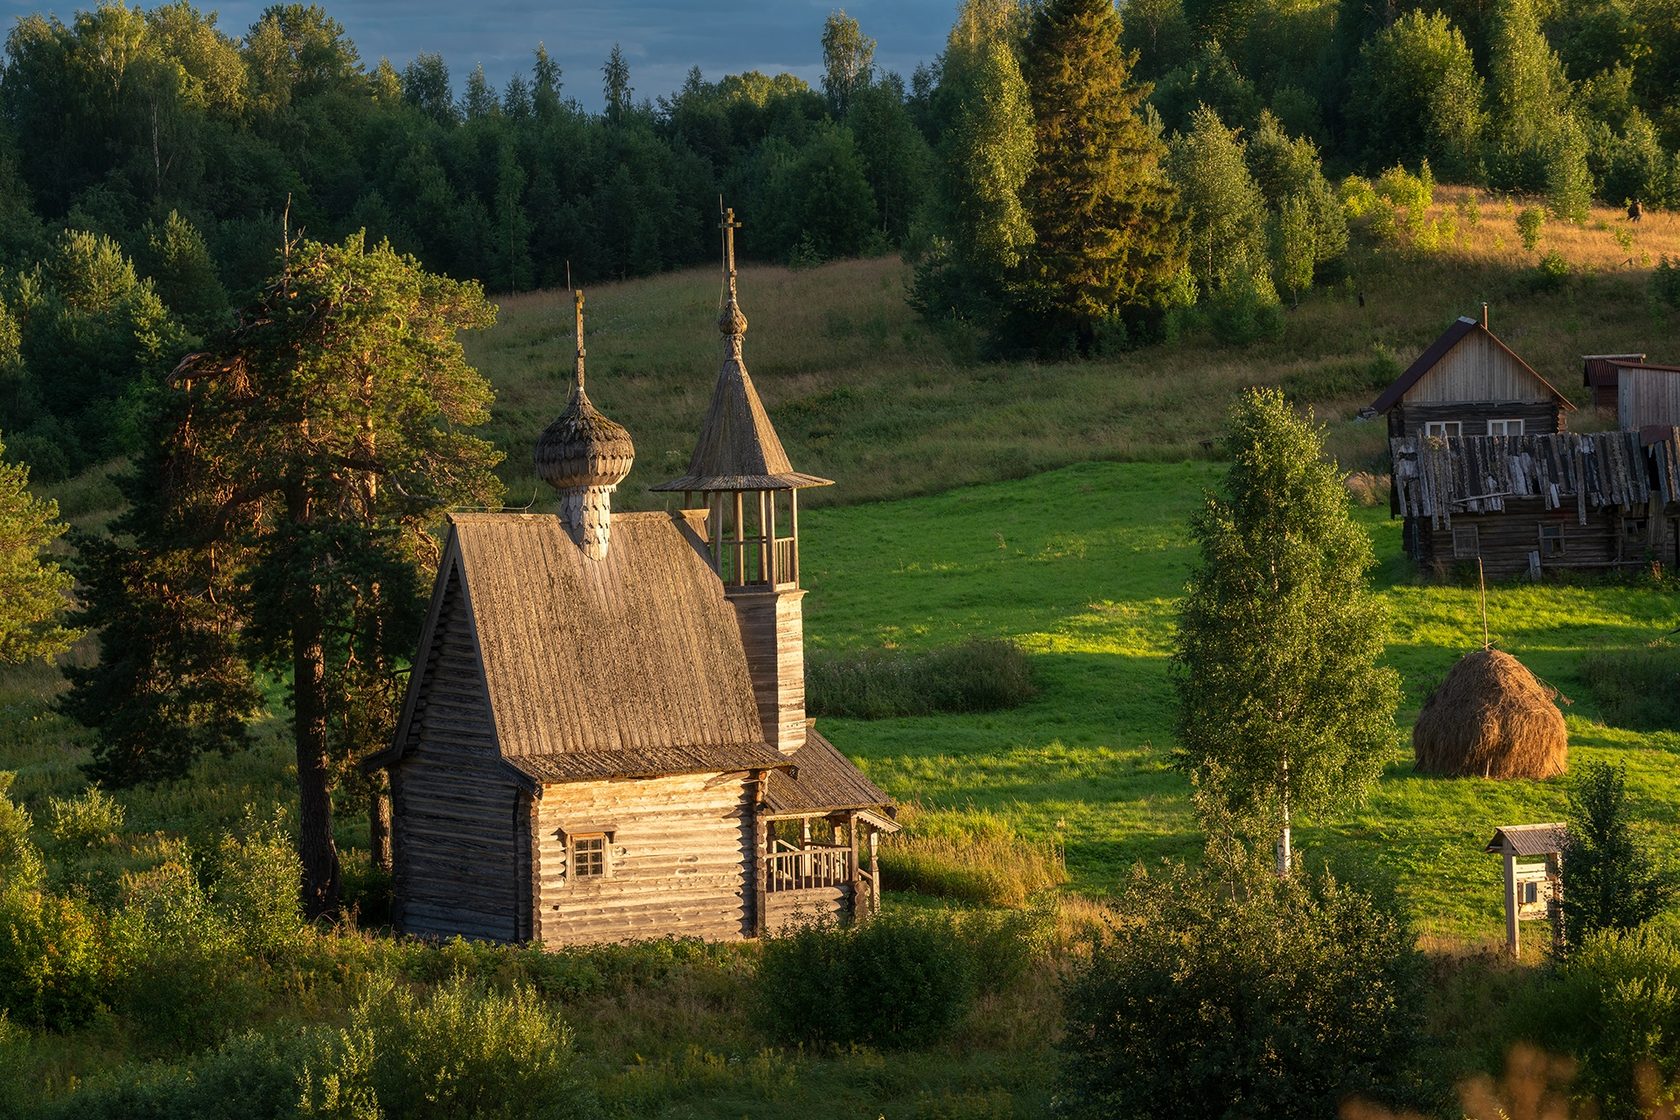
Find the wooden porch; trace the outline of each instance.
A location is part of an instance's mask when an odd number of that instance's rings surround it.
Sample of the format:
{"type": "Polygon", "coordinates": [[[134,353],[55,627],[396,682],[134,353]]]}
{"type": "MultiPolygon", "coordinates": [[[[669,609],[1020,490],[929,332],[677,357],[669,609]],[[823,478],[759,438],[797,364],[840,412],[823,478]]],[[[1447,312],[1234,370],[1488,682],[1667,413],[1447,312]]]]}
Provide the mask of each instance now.
{"type": "Polygon", "coordinates": [[[806,839],[796,843],[778,839],[770,841],[770,849],[763,858],[762,899],[763,921],[760,932],[773,934],[796,922],[837,920],[866,917],[879,912],[880,886],[877,847],[872,832],[866,848],[854,843],[822,843],[806,839]]]}

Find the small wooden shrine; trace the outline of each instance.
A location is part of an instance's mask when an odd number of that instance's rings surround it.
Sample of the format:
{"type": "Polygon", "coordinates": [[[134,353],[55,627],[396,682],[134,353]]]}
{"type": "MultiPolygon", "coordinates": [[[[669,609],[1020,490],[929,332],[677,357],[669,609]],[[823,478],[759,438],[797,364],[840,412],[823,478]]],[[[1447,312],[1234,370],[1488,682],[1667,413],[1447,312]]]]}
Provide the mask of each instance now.
{"type": "Polygon", "coordinates": [[[393,744],[367,764],[389,770],[393,802],[394,923],[407,933],[557,944],[673,935],[725,939],[763,935],[797,916],[860,916],[879,907],[878,833],[896,830],[891,799],[813,728],[805,715],[797,490],[829,481],[793,471],[741,358],[746,322],[737,301],[731,211],[723,224],[728,299],[722,313],[725,358],[688,475],[659,489],[697,496],[705,508],[613,514],[610,499],[635,458],[630,434],[595,408],[586,394],[582,292],[575,294],[578,345],[569,404],[535,444],[535,466],[560,497],[559,515],[455,514],[393,744]]]}
{"type": "Polygon", "coordinates": [[[1520,922],[1545,919],[1550,923],[1554,949],[1562,947],[1563,929],[1561,906],[1563,901],[1562,858],[1568,830],[1561,822],[1500,827],[1485,847],[1485,852],[1503,855],[1507,941],[1509,952],[1514,956],[1520,955],[1520,922]]]}

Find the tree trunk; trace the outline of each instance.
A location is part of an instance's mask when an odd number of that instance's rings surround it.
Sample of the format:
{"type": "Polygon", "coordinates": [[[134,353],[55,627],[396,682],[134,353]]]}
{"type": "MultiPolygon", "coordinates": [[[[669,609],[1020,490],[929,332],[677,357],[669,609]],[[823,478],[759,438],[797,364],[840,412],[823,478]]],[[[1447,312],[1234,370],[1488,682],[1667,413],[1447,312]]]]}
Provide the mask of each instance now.
{"type": "Polygon", "coordinates": [[[1287,757],[1282,762],[1280,791],[1281,813],[1281,830],[1276,849],[1276,873],[1281,880],[1290,878],[1292,870],[1292,841],[1289,802],[1289,778],[1287,757]]]}
{"type": "Polygon", "coordinates": [[[337,914],[340,886],[340,866],[333,835],[328,747],[327,700],[323,630],[317,610],[301,611],[292,628],[294,671],[294,715],[300,809],[299,853],[302,865],[303,906],[309,918],[337,914]]]}
{"type": "Polygon", "coordinates": [[[371,860],[375,868],[388,875],[393,869],[391,832],[392,826],[392,807],[388,782],[383,772],[375,776],[370,795],[369,811],[371,860]]]}

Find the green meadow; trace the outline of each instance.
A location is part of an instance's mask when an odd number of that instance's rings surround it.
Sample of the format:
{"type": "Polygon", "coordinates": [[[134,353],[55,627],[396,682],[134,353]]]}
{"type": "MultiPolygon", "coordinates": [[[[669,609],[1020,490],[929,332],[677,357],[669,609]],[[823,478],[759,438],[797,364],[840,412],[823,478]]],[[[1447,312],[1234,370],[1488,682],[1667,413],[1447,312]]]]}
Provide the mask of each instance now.
{"type": "MultiPolygon", "coordinates": [[[[1039,695],[1019,708],[1003,712],[866,721],[823,720],[824,731],[897,797],[933,809],[983,808],[1004,814],[1028,836],[1056,836],[1064,846],[1074,889],[1100,894],[1112,889],[1136,861],[1195,857],[1201,847],[1184,777],[1172,768],[1172,692],[1168,671],[1176,601],[1194,557],[1186,519],[1221,468],[1206,462],[1084,464],[1016,481],[965,488],[934,497],[815,511],[802,522],[808,640],[816,649],[925,648],[979,636],[1012,638],[1030,654],[1039,695]]],[[[1393,614],[1389,660],[1403,674],[1405,689],[1391,764],[1371,799],[1353,811],[1311,820],[1298,837],[1306,859],[1399,894],[1427,938],[1474,943],[1503,936],[1498,860],[1481,852],[1496,825],[1557,819],[1564,811],[1564,784],[1427,778],[1412,773],[1408,730],[1417,706],[1456,659],[1482,641],[1476,589],[1415,581],[1400,551],[1399,526],[1379,510],[1358,514],[1373,535],[1381,562],[1377,578],[1393,614]]],[[[1654,828],[1673,825],[1680,793],[1680,732],[1633,733],[1605,725],[1580,677],[1581,658],[1589,653],[1640,648],[1674,629],[1676,606],[1671,587],[1645,582],[1489,587],[1488,620],[1493,639],[1565,695],[1573,763],[1599,758],[1626,764],[1641,813],[1654,828]]]]}

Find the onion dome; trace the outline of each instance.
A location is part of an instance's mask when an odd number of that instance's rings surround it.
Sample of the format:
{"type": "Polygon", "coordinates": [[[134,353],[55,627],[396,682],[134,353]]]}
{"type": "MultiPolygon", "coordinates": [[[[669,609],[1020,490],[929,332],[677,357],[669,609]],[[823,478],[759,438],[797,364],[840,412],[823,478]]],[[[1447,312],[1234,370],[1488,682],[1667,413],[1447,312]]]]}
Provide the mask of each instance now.
{"type": "Polygon", "coordinates": [[[565,411],[543,431],[534,448],[533,460],[536,473],[561,496],[560,520],[573,538],[592,559],[605,559],[610,545],[610,495],[629,473],[634,459],[634,447],[627,429],[604,416],[590,401],[585,390],[585,350],[583,346],[583,292],[574,293],[577,337],[574,384],[565,411]]]}

